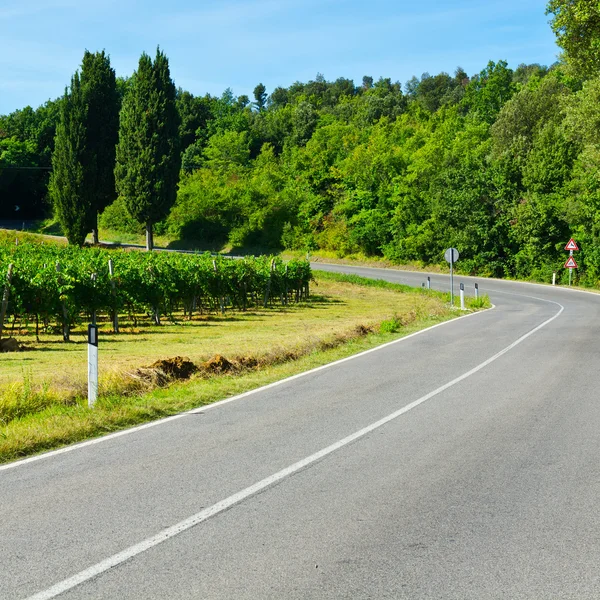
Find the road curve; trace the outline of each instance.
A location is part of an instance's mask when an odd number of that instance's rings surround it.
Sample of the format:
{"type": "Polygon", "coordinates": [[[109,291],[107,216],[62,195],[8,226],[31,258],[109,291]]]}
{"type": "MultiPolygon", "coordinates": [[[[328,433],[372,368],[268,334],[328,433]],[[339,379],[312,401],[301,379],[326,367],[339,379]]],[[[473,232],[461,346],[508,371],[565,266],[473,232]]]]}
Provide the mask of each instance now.
{"type": "MultiPolygon", "coordinates": [[[[305,598],[392,599],[600,598],[600,512],[595,508],[600,494],[600,371],[595,367],[600,353],[600,296],[552,287],[460,277],[469,291],[475,281],[497,308],[444,324],[411,337],[241,398],[63,452],[0,468],[0,598],[7,600],[62,598],[295,599],[305,598]]],[[[315,264],[325,270],[339,270],[420,286],[427,274],[315,264]]],[[[430,274],[433,288],[448,289],[448,277],[430,274]]]]}

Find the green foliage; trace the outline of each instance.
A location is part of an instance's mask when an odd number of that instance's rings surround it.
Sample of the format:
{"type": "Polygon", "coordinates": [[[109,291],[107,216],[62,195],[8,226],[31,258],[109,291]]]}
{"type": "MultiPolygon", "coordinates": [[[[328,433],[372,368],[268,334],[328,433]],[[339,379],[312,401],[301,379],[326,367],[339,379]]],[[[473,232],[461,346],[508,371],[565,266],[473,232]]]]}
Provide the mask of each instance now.
{"type": "MultiPolygon", "coordinates": [[[[597,7],[589,2],[556,0],[548,4],[569,63],[547,66],[522,64],[512,71],[505,61],[489,62],[481,72],[470,76],[459,66],[453,75],[444,72],[410,79],[404,87],[388,78],[364,77],[360,86],[345,77],[329,81],[320,73],[312,80],[274,89],[269,97],[263,84],[255,87],[252,100],[227,88],[221,96],[196,97],[181,89],[175,92],[164,55],[158,51],[155,62],[143,54],[136,75],[117,82],[117,97],[123,98],[116,170],[120,198],[104,210],[101,223],[113,229],[150,233],[157,226],[172,237],[207,248],[247,252],[257,250],[323,250],[341,256],[358,253],[384,257],[392,261],[443,265],[443,251],[451,245],[460,249],[462,271],[497,276],[545,277],[554,270],[562,271],[564,244],[573,234],[581,244],[579,282],[597,283],[600,275],[600,78],[584,79],[595,71],[596,21],[597,7]],[[180,160],[183,168],[177,193],[180,160]],[[576,38],[584,30],[587,39],[576,38]]],[[[35,196],[39,179],[14,176],[4,165],[42,165],[48,150],[47,136],[57,104],[38,110],[26,109],[0,119],[0,191],[35,196]]],[[[75,169],[69,172],[73,194],[86,190],[75,169]]],[[[82,159],[83,177],[93,177],[94,168],[82,159]]]]}
{"type": "Polygon", "coordinates": [[[119,196],[116,200],[103,211],[99,216],[99,224],[101,228],[113,231],[142,235],[144,232],[144,226],[130,216],[123,197],[119,196]]]}
{"type": "Polygon", "coordinates": [[[207,134],[207,125],[211,117],[211,100],[209,96],[205,97],[195,97],[190,93],[179,88],[177,91],[176,104],[180,119],[180,126],[179,130],[181,150],[183,152],[198,139],[205,141],[207,134]]]}
{"type": "Polygon", "coordinates": [[[255,101],[254,106],[261,112],[265,107],[268,96],[266,92],[266,87],[260,82],[254,89],[253,96],[254,94],[255,101]]]}
{"type": "Polygon", "coordinates": [[[52,160],[53,171],[49,189],[56,215],[70,243],[82,245],[88,232],[93,230],[97,234],[97,213],[115,200],[114,168],[118,121],[119,102],[114,71],[110,66],[110,61],[104,52],[93,54],[87,51],[84,55],[81,74],[77,73],[72,79],[70,91],[65,93],[61,108],[61,113],[52,160]]]}
{"type": "Polygon", "coordinates": [[[99,249],[33,245],[24,243],[17,246],[0,244],[0,280],[5,281],[8,263],[14,264],[9,298],[8,317],[32,319],[48,328],[52,322],[62,325],[66,313],[69,324],[77,323],[93,314],[125,311],[132,315],[142,312],[158,316],[169,316],[182,306],[189,314],[193,310],[218,311],[224,306],[233,306],[242,309],[271,300],[286,303],[306,297],[312,277],[308,261],[292,261],[285,263],[279,259],[268,256],[238,260],[202,255],[108,251],[99,249]],[[110,259],[114,265],[114,278],[111,282],[108,265],[110,259]]]}
{"type": "Polygon", "coordinates": [[[553,14],[550,24],[557,38],[557,43],[563,49],[566,60],[577,74],[584,77],[596,77],[600,70],[600,6],[596,0],[550,0],[547,5],[546,14],[553,14]]]}
{"type": "Polygon", "coordinates": [[[402,324],[401,320],[396,316],[388,320],[385,320],[381,322],[379,327],[380,333],[394,333],[398,332],[401,328],[402,324]]]}
{"type": "Polygon", "coordinates": [[[222,133],[217,133],[211,137],[204,152],[207,167],[217,170],[228,169],[232,167],[246,165],[250,157],[250,150],[248,136],[248,132],[226,131],[222,133]]]}
{"type": "Polygon", "coordinates": [[[3,200],[0,204],[0,218],[9,219],[27,218],[43,214],[43,201],[45,194],[45,185],[40,185],[40,173],[44,173],[44,183],[47,178],[46,172],[35,170],[39,165],[39,156],[34,142],[29,140],[21,141],[16,137],[0,138],[0,196],[3,200]]]}
{"type": "Polygon", "coordinates": [[[120,101],[116,85],[115,71],[111,68],[109,58],[103,51],[93,54],[86,51],[83,58],[81,73],[81,82],[82,92],[87,108],[85,124],[85,148],[86,154],[84,166],[84,193],[87,197],[85,203],[91,207],[90,221],[91,227],[97,234],[97,215],[116,199],[114,172],[115,160],[115,149],[118,137],[120,101]]]}
{"type": "Polygon", "coordinates": [[[311,103],[307,101],[301,101],[295,108],[292,117],[292,124],[293,130],[292,139],[292,143],[297,146],[302,146],[307,143],[316,129],[318,118],[317,112],[311,103]]]}
{"type": "Polygon", "coordinates": [[[175,201],[181,161],[179,146],[179,130],[180,120],[175,103],[176,90],[170,76],[167,57],[158,49],[154,63],[146,53],[141,56],[137,72],[133,76],[132,85],[123,102],[120,121],[119,142],[117,146],[115,176],[118,191],[123,197],[130,215],[139,222],[146,225],[148,236],[148,249],[152,249],[152,225],[165,217],[175,201]]]}
{"type": "Polygon", "coordinates": [[[71,81],[70,91],[66,91],[61,107],[61,118],[57,129],[54,152],[52,158],[53,171],[50,180],[49,191],[57,218],[70,244],[83,246],[87,232],[91,229],[90,216],[92,209],[89,196],[86,192],[85,183],[86,174],[90,173],[87,162],[86,133],[86,120],[87,108],[84,93],[82,89],[79,74],[75,73],[71,81]]]}
{"type": "Polygon", "coordinates": [[[500,61],[496,63],[490,61],[485,69],[481,71],[479,75],[473,78],[466,88],[463,103],[464,107],[482,120],[491,125],[495,120],[504,103],[508,101],[516,91],[516,86],[513,80],[513,71],[507,67],[506,61],[500,61]]]}
{"type": "Polygon", "coordinates": [[[45,217],[48,209],[47,192],[56,127],[59,119],[59,109],[61,100],[49,101],[34,111],[30,106],[5,116],[0,116],[0,199],[0,219],[28,219],[45,217]],[[19,210],[14,210],[17,205],[19,210]]]}

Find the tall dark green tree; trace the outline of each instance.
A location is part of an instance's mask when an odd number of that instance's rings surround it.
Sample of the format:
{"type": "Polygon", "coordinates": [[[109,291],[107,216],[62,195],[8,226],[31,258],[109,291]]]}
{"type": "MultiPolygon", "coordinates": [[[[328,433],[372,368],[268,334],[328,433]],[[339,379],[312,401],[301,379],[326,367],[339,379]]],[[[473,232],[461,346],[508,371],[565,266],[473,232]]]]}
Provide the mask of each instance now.
{"type": "Polygon", "coordinates": [[[70,90],[65,90],[60,112],[60,121],[56,128],[55,146],[52,158],[53,169],[49,185],[49,193],[55,213],[70,244],[82,246],[88,231],[90,208],[88,203],[89,197],[85,192],[84,166],[86,161],[86,131],[85,126],[87,109],[79,75],[77,71],[71,80],[70,90]]]}
{"type": "Polygon", "coordinates": [[[266,88],[261,82],[254,88],[253,93],[255,100],[254,104],[259,111],[264,110],[268,96],[266,92],[266,88]]]}
{"type": "Polygon", "coordinates": [[[140,57],[138,69],[133,75],[131,87],[123,102],[120,118],[119,138],[116,154],[115,178],[118,192],[123,196],[127,209],[131,216],[146,227],[146,245],[148,251],[153,249],[153,225],[167,215],[176,198],[179,173],[181,164],[179,134],[180,119],[176,107],[176,88],[170,76],[168,60],[159,48],[154,61],[145,53],[140,57]]]}
{"type": "Polygon", "coordinates": [[[115,150],[118,138],[119,116],[120,101],[116,83],[115,71],[111,67],[109,58],[104,51],[93,54],[86,50],[84,55],[81,72],[81,86],[87,109],[85,125],[86,135],[86,156],[84,172],[86,203],[90,208],[90,220],[89,227],[92,231],[94,243],[98,243],[98,214],[116,199],[114,172],[115,164],[115,150]]]}

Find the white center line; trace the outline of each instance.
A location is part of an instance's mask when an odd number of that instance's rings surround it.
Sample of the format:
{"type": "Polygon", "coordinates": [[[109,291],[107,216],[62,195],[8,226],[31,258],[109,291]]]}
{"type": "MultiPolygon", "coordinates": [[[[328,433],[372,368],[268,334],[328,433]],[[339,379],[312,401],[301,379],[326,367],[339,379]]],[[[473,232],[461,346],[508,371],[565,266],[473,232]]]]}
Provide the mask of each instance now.
{"type": "Polygon", "coordinates": [[[152,548],[182,533],[282,480],[392,421],[478,372],[498,359],[560,316],[564,309],[559,303],[548,301],[561,307],[556,314],[516,340],[508,346],[480,364],[456,378],[398,410],[362,429],[262,480],[174,525],[161,531],[157,534],[116,554],[45,590],[31,596],[26,600],[50,600],[71,589],[98,576],[103,573],[152,548]]]}

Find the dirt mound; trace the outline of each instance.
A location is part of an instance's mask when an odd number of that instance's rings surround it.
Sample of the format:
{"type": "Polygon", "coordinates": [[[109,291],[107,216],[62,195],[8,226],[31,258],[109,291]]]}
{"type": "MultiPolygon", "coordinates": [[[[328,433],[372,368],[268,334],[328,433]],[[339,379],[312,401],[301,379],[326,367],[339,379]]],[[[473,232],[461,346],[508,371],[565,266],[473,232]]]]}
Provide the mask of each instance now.
{"type": "Polygon", "coordinates": [[[368,325],[358,324],[354,330],[354,333],[359,336],[365,336],[369,334],[374,332],[374,330],[373,326],[368,325]]]}
{"type": "Polygon", "coordinates": [[[22,350],[22,348],[16,339],[12,338],[0,339],[0,352],[18,352],[22,350]]]}
{"type": "Polygon", "coordinates": [[[211,373],[224,373],[232,371],[235,369],[235,365],[226,358],[221,355],[217,354],[202,365],[204,370],[211,373]]]}
{"type": "Polygon", "coordinates": [[[194,363],[189,360],[189,358],[177,356],[172,358],[158,360],[148,367],[146,368],[160,371],[171,379],[187,379],[198,370],[194,363]]]}
{"type": "Polygon", "coordinates": [[[197,366],[187,358],[178,356],[171,358],[158,360],[148,367],[140,367],[130,374],[131,377],[159,387],[174,381],[187,379],[198,370],[197,366]]]}
{"type": "Polygon", "coordinates": [[[241,368],[254,369],[260,366],[260,362],[258,358],[254,356],[249,355],[247,356],[241,356],[236,358],[236,362],[240,365],[241,368]]]}

